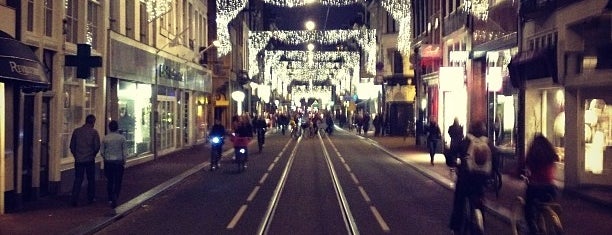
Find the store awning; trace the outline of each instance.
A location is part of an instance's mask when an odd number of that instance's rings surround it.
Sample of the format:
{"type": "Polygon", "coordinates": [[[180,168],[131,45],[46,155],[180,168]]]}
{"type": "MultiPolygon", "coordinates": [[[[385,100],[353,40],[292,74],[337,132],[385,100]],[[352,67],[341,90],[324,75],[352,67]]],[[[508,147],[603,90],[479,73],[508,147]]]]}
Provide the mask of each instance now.
{"type": "Polygon", "coordinates": [[[0,82],[19,84],[24,92],[28,92],[39,91],[48,89],[50,84],[46,75],[44,66],[40,62],[32,50],[26,45],[16,40],[6,33],[1,31],[0,32],[0,82]]]}
{"type": "Polygon", "coordinates": [[[508,66],[511,82],[513,86],[518,88],[523,81],[528,80],[549,77],[551,77],[555,83],[558,81],[557,76],[556,53],[556,48],[550,48],[546,49],[533,51],[526,51],[520,52],[512,58],[508,66]]]}

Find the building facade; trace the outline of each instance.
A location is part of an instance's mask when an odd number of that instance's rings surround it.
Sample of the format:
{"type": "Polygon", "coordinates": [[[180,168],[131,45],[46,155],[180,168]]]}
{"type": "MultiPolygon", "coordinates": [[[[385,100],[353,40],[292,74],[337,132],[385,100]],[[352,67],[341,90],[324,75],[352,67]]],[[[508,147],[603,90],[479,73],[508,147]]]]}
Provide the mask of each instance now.
{"type": "MultiPolygon", "coordinates": [[[[3,148],[3,168],[0,172],[1,190],[3,194],[1,207],[7,211],[18,211],[23,204],[49,194],[69,193],[73,177],[73,159],[69,150],[69,143],[72,131],[83,124],[86,115],[93,114],[97,117],[96,128],[102,137],[106,133],[107,122],[114,119],[120,122],[121,133],[127,137],[130,148],[128,167],[204,141],[210,110],[209,102],[212,92],[212,72],[199,64],[200,49],[208,46],[207,17],[208,8],[206,2],[193,0],[171,1],[170,11],[157,15],[147,11],[147,1],[125,0],[98,1],[94,0],[78,0],[56,1],[31,0],[27,1],[0,1],[3,22],[10,22],[17,38],[32,49],[45,67],[50,86],[44,92],[28,93],[16,89],[3,95],[11,99],[8,109],[25,110],[19,113],[4,112],[4,117],[8,125],[3,134],[6,138],[3,148]],[[76,67],[66,66],[65,56],[77,54],[78,44],[91,45],[91,55],[102,57],[102,67],[91,68],[91,76],[85,79],[77,78],[76,67]],[[27,133],[23,137],[14,133],[27,133]],[[24,117],[32,117],[21,123],[24,117]]],[[[15,87],[7,81],[5,87],[15,87]]]]}

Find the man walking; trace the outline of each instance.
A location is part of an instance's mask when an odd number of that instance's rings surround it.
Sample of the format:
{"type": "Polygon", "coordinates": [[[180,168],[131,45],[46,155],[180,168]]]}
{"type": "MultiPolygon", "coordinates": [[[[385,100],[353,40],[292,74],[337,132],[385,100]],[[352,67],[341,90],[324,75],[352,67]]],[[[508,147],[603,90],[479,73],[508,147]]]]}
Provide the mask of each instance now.
{"type": "Polygon", "coordinates": [[[84,125],[74,130],[71,137],[70,145],[70,149],[75,161],[75,177],[72,191],[71,206],[77,206],[80,192],[85,172],[87,175],[87,180],[88,184],[87,191],[88,202],[91,203],[95,202],[95,158],[100,148],[100,138],[98,133],[94,126],[96,120],[95,116],[90,114],[86,118],[84,125]]]}

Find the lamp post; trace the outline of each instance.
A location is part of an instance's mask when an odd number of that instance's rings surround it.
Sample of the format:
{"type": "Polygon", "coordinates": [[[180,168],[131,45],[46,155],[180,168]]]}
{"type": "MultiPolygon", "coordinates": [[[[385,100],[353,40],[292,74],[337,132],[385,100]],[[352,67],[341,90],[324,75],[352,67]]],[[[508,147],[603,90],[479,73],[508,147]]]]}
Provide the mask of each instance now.
{"type": "Polygon", "coordinates": [[[237,114],[240,115],[242,114],[242,102],[243,102],[245,97],[245,93],[239,90],[237,90],[231,93],[231,98],[235,101],[237,102],[237,114]]]}

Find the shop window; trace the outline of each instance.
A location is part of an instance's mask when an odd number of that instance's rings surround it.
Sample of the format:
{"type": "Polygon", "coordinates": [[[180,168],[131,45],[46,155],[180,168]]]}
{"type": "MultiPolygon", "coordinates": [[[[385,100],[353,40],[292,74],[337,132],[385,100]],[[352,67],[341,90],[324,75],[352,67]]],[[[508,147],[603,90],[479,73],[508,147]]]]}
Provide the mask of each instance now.
{"type": "Polygon", "coordinates": [[[128,157],[133,157],[143,153],[150,152],[150,119],[151,106],[150,99],[152,90],[150,84],[140,84],[124,81],[119,81],[118,96],[119,117],[118,121],[120,133],[126,137],[128,148],[128,157]],[[134,96],[133,94],[139,94],[138,96],[134,96]]]}
{"type": "Polygon", "coordinates": [[[610,158],[612,154],[611,147],[612,149],[612,107],[603,99],[585,99],[584,104],[585,110],[584,114],[585,158],[585,171],[595,174],[604,174],[607,172],[612,173],[612,159],[610,158]]]}
{"type": "Polygon", "coordinates": [[[540,125],[540,132],[543,133],[554,146],[562,162],[564,161],[565,131],[565,103],[564,94],[562,89],[549,89],[542,92],[541,100],[542,103],[541,120],[538,125],[540,125]]]}

